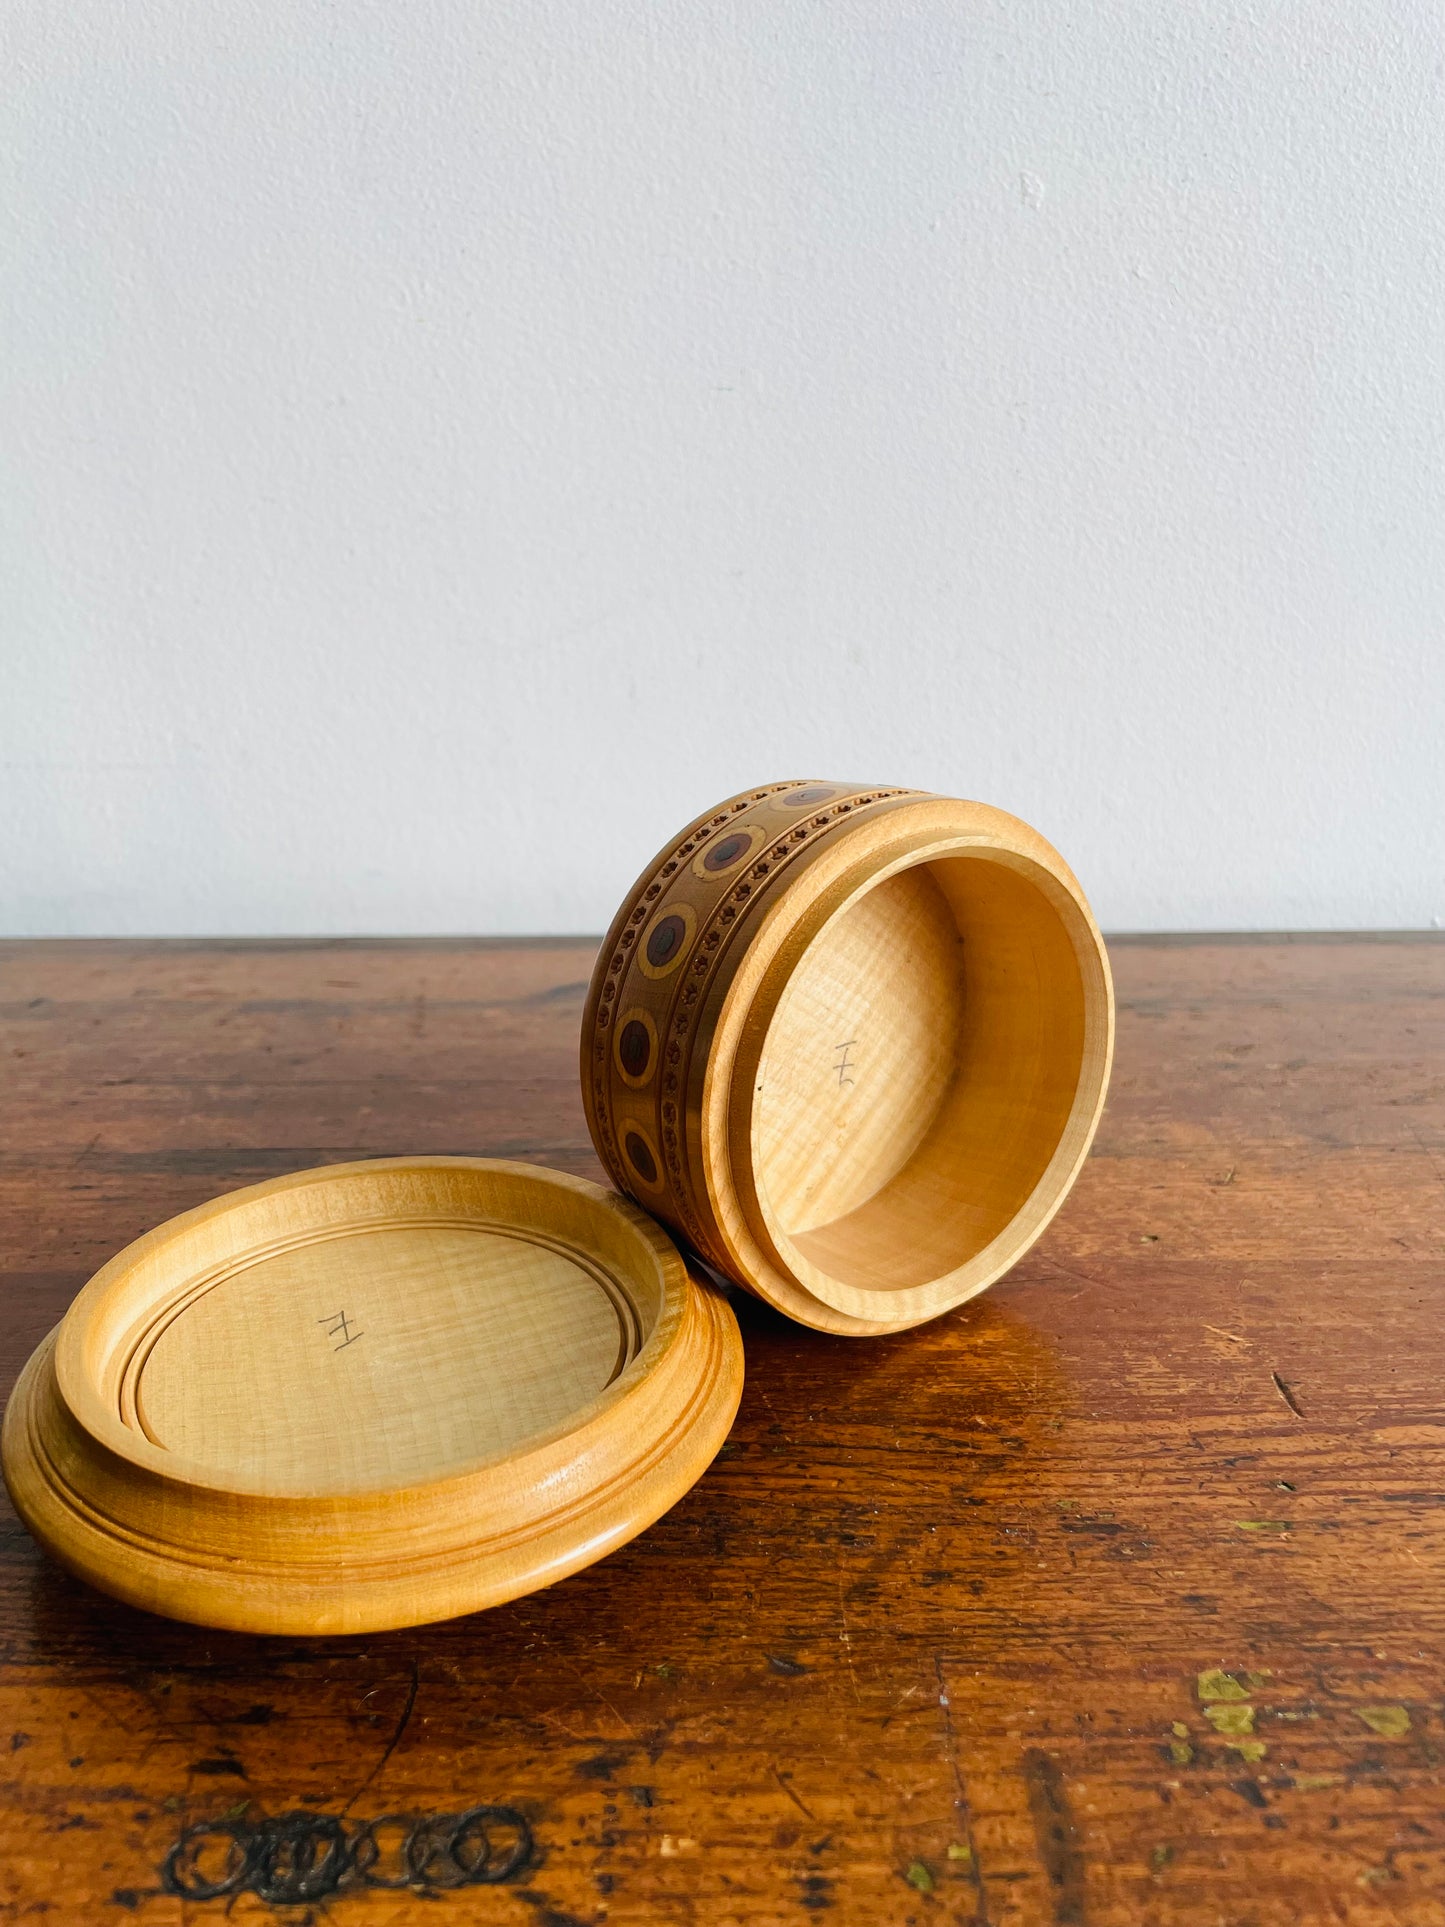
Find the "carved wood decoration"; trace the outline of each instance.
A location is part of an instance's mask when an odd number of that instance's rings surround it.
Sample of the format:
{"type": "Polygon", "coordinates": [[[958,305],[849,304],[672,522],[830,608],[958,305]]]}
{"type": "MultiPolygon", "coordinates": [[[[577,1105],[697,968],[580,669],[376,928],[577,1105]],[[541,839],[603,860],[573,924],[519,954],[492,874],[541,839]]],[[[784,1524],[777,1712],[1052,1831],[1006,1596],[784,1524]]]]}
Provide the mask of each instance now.
{"type": "Polygon", "coordinates": [[[599,1156],[618,1185],[675,1229],[708,1264],[807,1325],[842,1333],[876,1334],[915,1325],[971,1297],[1007,1270],[1041,1234],[1078,1175],[1102,1110],[1113,1044],[1113,1000],[1106,951],[1079,885],[1058,854],[1022,822],[996,809],[907,790],[798,780],[747,791],[695,821],[655,859],[626,898],[598,957],[583,1020],[581,1075],[588,1122],[599,1156]]]}

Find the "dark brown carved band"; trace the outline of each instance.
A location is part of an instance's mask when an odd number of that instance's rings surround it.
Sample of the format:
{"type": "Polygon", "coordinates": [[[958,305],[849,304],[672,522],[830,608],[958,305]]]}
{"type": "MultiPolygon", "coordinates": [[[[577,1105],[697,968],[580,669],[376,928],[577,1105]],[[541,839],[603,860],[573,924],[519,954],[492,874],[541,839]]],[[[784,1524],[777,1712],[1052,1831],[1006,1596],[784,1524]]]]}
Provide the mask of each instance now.
{"type": "Polygon", "coordinates": [[[710,1206],[694,1192],[687,1149],[684,1113],[701,1010],[710,989],[740,961],[772,900],[798,862],[856,823],[861,813],[924,793],[811,780],[771,784],[739,795],[697,820],[645,871],[625,900],[597,959],[583,1018],[581,1074],[588,1125],[599,1156],[617,1186],[678,1231],[704,1259],[725,1272],[730,1264],[714,1233],[710,1206]],[[656,1049],[643,1051],[650,1034],[656,1049]]]}

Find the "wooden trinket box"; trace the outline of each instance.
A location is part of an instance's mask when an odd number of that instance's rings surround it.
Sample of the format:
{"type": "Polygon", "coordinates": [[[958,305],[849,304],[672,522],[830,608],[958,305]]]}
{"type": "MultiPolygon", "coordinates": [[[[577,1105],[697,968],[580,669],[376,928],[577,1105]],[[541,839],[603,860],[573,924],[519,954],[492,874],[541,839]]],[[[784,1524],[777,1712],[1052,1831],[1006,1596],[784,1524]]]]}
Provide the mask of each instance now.
{"type": "Polygon", "coordinates": [[[735,1280],[803,1323],[842,1335],[892,1332],[937,1316],[988,1286],[1030,1247],[1064,1199],[1087,1153],[1105,1096],[1114,1032],[1105,948],[1079,886],[1056,852],[1022,822],[994,809],[908,790],[796,781],[746,791],[690,825],[637,880],[600,951],[582,1020],[581,1089],[598,1156],[624,1195],[538,1167],[477,1158],[394,1158],[304,1172],[239,1191],[168,1222],[124,1250],[93,1278],[27,1365],[5,1411],[2,1460],[11,1495],[28,1528],[71,1571],[124,1601],[199,1624],[270,1633],[348,1633],[421,1623],[492,1605],[562,1578],[643,1530],[699,1478],[728,1433],[742,1389],[742,1336],[717,1280],[735,1280]]]}

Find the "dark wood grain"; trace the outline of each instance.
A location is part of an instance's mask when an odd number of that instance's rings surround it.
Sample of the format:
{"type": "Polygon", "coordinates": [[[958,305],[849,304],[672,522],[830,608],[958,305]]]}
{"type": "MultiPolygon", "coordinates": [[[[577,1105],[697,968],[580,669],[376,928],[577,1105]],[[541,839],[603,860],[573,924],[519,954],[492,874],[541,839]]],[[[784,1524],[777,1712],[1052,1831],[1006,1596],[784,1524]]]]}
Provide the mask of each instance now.
{"type": "MultiPolygon", "coordinates": [[[[974,1922],[1001,1927],[1263,1927],[1298,1922],[1445,1924],[1445,1037],[1445,945],[1432,940],[1117,944],[1120,1032],[1114,1091],[1093,1158],[1049,1236],[1004,1285],[936,1325],[875,1342],[826,1338],[742,1301],[749,1379],[731,1445],[691,1496],[633,1546],[548,1593],[441,1628],[342,1642],[245,1639],[178,1626],[115,1606],[55,1571],[6,1513],[0,1559],[0,1919],[532,1923],[974,1922]],[[501,1886],[366,1891],[349,1879],[313,1908],[175,1898],[160,1871],[183,1829],[219,1816],[261,1838],[267,1819],[307,1809],[346,1820],[455,1813],[482,1802],[516,1808],[532,1831],[526,1862],[501,1886]]],[[[576,1085],[574,1042],[592,950],[585,944],[38,944],[0,946],[5,1098],[0,1115],[0,1339],[4,1385],[94,1268],[143,1229],[225,1189],[326,1159],[422,1151],[509,1154],[596,1176],[576,1085]]]]}

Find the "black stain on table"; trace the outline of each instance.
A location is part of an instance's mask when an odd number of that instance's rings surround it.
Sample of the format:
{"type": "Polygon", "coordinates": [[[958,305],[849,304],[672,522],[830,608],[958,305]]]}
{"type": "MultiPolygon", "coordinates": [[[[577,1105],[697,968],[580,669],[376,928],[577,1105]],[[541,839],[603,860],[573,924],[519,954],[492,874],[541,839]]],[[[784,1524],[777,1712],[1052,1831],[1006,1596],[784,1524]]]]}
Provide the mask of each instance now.
{"type": "Polygon", "coordinates": [[[381,1889],[432,1895],[452,1889],[512,1882],[536,1861],[536,1847],[526,1818],[514,1807],[483,1804],[453,1814],[389,1814],[364,1822],[302,1809],[274,1816],[230,1817],[198,1823],[183,1830],[160,1867],[161,1891],[188,1901],[233,1900],[248,1891],[269,1907],[292,1908],[347,1893],[381,1889]]]}
{"type": "Polygon", "coordinates": [[[588,1924],[575,1915],[563,1909],[550,1897],[537,1891],[522,1889],[517,1895],[535,1910],[536,1927],[588,1927],[588,1924]]]}
{"type": "Polygon", "coordinates": [[[1257,1781],[1248,1778],[1229,1781],[1230,1789],[1235,1792],[1248,1804],[1260,1810],[1267,1809],[1269,1803],[1267,1797],[1257,1781]]]}

